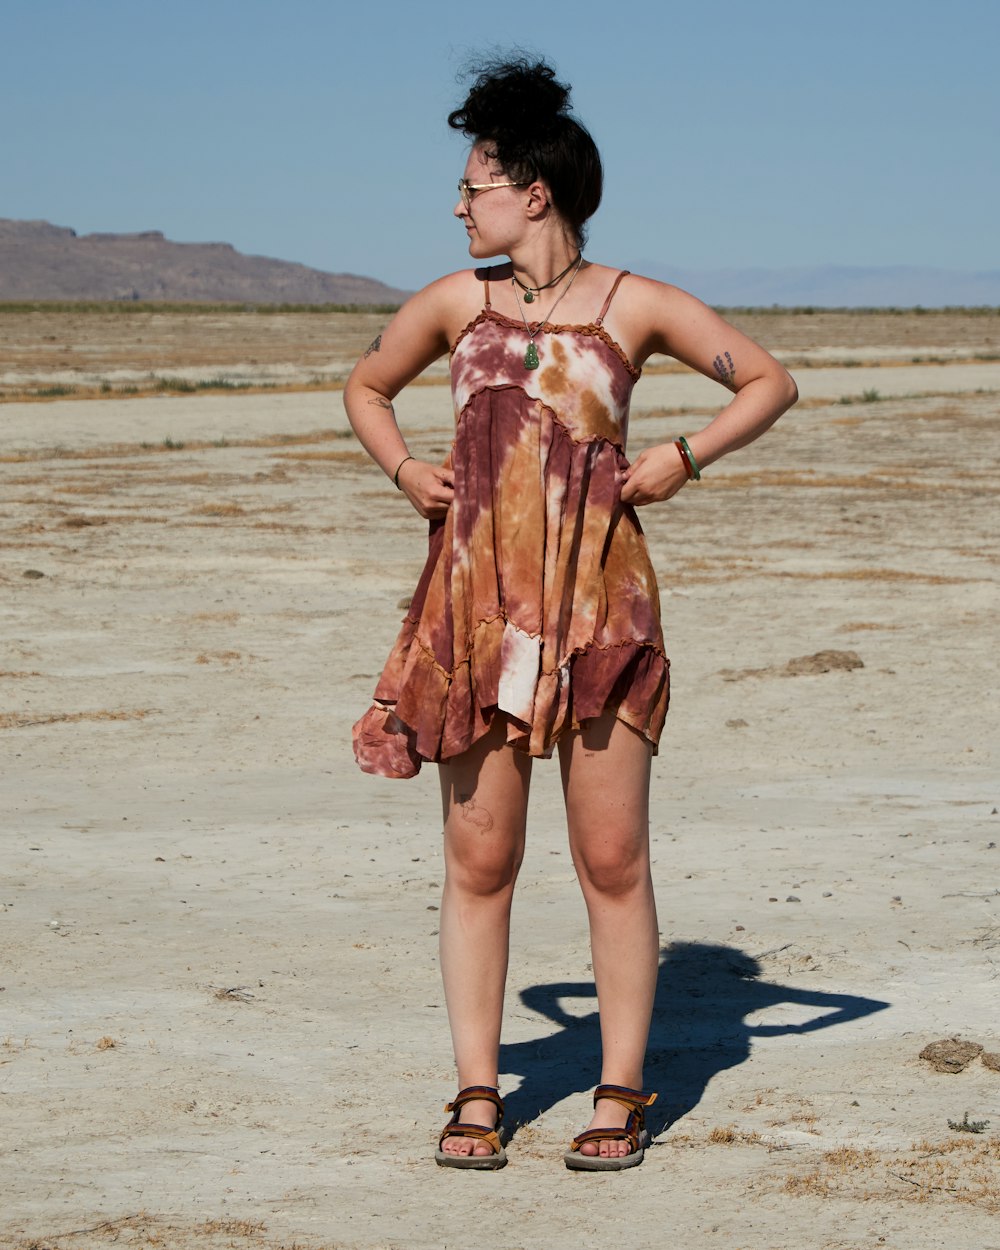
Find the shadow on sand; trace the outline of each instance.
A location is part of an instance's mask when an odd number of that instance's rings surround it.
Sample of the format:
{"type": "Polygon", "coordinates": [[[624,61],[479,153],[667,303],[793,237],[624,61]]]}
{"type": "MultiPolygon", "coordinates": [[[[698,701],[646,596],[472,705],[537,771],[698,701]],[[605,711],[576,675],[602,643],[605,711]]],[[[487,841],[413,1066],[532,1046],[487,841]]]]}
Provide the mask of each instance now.
{"type": "MultiPolygon", "coordinates": [[[[661,1096],[646,1118],[654,1137],[697,1106],[710,1080],[719,1072],[743,1063],[750,1055],[751,1039],[813,1032],[855,1020],[890,1006],[887,1002],[848,995],[823,993],[761,980],[762,970],[756,959],[733,946],[677,942],[662,949],[647,1058],[646,1088],[657,1090],[661,1096]],[[818,1009],[818,1014],[802,1024],[747,1025],[747,1016],[778,1004],[799,1004],[818,1009]]],[[[523,1077],[521,1087],[505,1098],[509,1126],[526,1123],[573,1093],[590,1093],[599,1078],[600,1042],[598,1012],[574,1016],[563,1009],[562,1000],[596,997],[592,982],[547,984],[529,987],[519,994],[524,1005],[559,1026],[545,1037],[501,1046],[501,1072],[523,1077]]]]}

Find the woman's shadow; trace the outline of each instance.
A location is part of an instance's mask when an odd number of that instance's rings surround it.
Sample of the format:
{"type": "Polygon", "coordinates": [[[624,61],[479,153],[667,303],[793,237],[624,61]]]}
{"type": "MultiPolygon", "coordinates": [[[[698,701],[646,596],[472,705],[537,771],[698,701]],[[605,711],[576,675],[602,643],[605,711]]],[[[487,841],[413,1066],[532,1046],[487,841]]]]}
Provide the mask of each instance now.
{"type": "MultiPolygon", "coordinates": [[[[757,960],[735,947],[696,943],[674,943],[662,949],[647,1057],[646,1088],[660,1090],[659,1100],[646,1118],[653,1135],[669,1127],[697,1105],[709,1081],[719,1072],[744,1062],[750,1054],[752,1038],[812,1032],[848,1022],[887,1008],[889,1003],[862,997],[818,992],[761,980],[762,970],[757,960]],[[784,1002],[817,1008],[820,1012],[802,1024],[747,1025],[746,1018],[753,1013],[784,1002]]],[[[562,1000],[596,997],[593,983],[551,983],[529,987],[519,993],[523,1004],[559,1027],[544,1037],[501,1046],[501,1072],[523,1076],[521,1086],[505,1100],[511,1126],[530,1121],[566,1097],[592,1089],[599,1073],[601,1047],[598,1014],[574,1015],[563,1009],[562,1000]]]]}

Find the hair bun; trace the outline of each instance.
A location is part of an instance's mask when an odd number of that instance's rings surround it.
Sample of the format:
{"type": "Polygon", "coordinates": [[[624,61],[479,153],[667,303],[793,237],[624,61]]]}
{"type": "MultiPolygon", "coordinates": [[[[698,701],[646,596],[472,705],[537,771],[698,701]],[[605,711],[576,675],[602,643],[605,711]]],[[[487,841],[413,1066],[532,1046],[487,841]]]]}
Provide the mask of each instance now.
{"type": "Polygon", "coordinates": [[[488,135],[497,140],[524,133],[528,129],[547,130],[555,120],[568,114],[570,87],[557,81],[554,70],[544,62],[518,58],[495,58],[475,62],[467,71],[467,76],[475,75],[463,107],[449,115],[449,125],[475,135],[488,135]]]}

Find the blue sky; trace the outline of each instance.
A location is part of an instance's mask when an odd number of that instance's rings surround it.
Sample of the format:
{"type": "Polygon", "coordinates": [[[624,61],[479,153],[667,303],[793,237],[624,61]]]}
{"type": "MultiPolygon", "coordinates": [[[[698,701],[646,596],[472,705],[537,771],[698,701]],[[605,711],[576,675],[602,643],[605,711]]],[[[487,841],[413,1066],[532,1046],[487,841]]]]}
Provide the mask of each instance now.
{"type": "Polygon", "coordinates": [[[446,128],[445,115],[462,97],[455,76],[469,51],[516,44],[549,57],[573,87],[576,111],[598,140],[607,169],[607,193],[591,230],[590,257],[635,268],[918,264],[971,269],[999,268],[1000,0],[840,0],[836,5],[775,0],[543,2],[473,5],[429,0],[407,4],[243,0],[4,0],[0,22],[0,216],[46,219],[79,231],[161,229],[174,240],[231,242],[240,249],[415,287],[467,262],[464,234],[451,217],[465,142],[446,128]]]}

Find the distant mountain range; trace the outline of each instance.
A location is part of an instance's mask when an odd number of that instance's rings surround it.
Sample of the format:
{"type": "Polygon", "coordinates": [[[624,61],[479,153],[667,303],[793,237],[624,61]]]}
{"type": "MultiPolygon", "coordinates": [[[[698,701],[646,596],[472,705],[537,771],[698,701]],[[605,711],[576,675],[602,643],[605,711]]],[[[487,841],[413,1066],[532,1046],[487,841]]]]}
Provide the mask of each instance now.
{"type": "Polygon", "coordinates": [[[728,307],[810,306],[823,307],[891,307],[1000,306],[1000,270],[969,271],[913,266],[858,267],[846,266],[827,266],[788,268],[739,268],[715,270],[669,269],[660,262],[636,263],[635,270],[686,289],[712,305],[728,307]]]}
{"type": "Polygon", "coordinates": [[[0,300],[134,300],[281,303],[400,304],[409,293],[365,277],[324,272],[296,263],[242,254],[226,243],[179,243],[168,240],[158,231],[124,234],[93,234],[78,236],[75,231],[44,222],[0,219],[0,300]]]}
{"type": "MultiPolygon", "coordinates": [[[[400,304],[410,293],[362,276],[330,273],[292,262],[242,254],[228,243],[179,243],[166,239],[162,232],[76,234],[73,230],[45,222],[0,219],[0,300],[134,300],[277,303],[400,304]]],[[[966,271],[914,266],[857,267],[831,266],[788,268],[673,269],[658,261],[636,262],[636,271],[679,285],[714,306],[885,307],[1000,306],[1000,270],[966,271]]]]}

